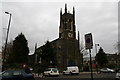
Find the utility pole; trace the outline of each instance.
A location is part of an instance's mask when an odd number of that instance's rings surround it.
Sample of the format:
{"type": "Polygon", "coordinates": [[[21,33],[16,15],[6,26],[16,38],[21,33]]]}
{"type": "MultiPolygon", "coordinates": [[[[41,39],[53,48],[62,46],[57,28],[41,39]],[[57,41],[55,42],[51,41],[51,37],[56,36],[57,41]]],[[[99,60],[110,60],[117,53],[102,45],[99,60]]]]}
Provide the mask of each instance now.
{"type": "MultiPolygon", "coordinates": [[[[96,70],[98,74],[98,65],[96,59],[95,61],[96,65],[96,70]]],[[[95,44],[95,48],[96,54],[97,56],[97,46],[99,46],[99,44],[95,44]]]]}
{"type": "Polygon", "coordinates": [[[91,79],[93,80],[93,75],[92,66],[92,62],[91,53],[91,49],[89,49],[90,58],[90,62],[91,74],[91,79]]]}
{"type": "Polygon", "coordinates": [[[8,12],[5,12],[5,13],[10,15],[9,20],[8,26],[6,39],[5,46],[3,54],[3,61],[2,65],[3,63],[2,70],[3,72],[5,69],[5,64],[6,58],[5,60],[6,56],[5,58],[6,55],[6,51],[8,38],[9,32],[10,27],[11,19],[12,14],[8,12]]]}
{"type": "Polygon", "coordinates": [[[37,62],[37,59],[38,56],[36,51],[37,49],[37,42],[35,45],[35,62],[37,65],[38,60],[37,62]]]}

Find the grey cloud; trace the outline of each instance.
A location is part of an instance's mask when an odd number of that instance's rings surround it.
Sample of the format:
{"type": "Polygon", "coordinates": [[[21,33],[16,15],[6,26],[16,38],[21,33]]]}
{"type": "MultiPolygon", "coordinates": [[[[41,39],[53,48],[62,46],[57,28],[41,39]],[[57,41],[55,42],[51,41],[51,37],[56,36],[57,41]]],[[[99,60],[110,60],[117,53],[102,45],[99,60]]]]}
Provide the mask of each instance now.
{"type": "MultiPolygon", "coordinates": [[[[8,17],[9,16],[5,16],[4,11],[9,11],[13,14],[12,19],[11,27],[10,38],[14,39],[18,34],[18,33],[23,32],[27,38],[28,40],[29,45],[31,52],[32,50],[33,52],[35,43],[38,43],[38,47],[39,46],[43,45],[46,40],[52,40],[58,38],[59,26],[59,15],[60,9],[61,7],[64,13],[64,2],[40,2],[36,3],[32,2],[23,2],[5,3],[7,2],[3,3],[3,26],[6,26],[6,21],[8,17]]],[[[76,3],[67,3],[68,5],[68,9],[71,13],[73,5],[75,7],[76,15],[76,24],[77,30],[79,30],[80,31],[82,40],[84,40],[84,34],[88,32],[92,32],[94,37],[94,42],[100,43],[103,48],[108,52],[112,53],[114,52],[113,45],[117,40],[117,17],[117,3],[107,2],[103,3],[103,2],[80,2],[76,3]],[[109,32],[110,35],[108,35],[109,32]],[[106,36],[107,35],[107,38],[106,36]],[[114,39],[111,39],[112,38],[114,39]]]]}

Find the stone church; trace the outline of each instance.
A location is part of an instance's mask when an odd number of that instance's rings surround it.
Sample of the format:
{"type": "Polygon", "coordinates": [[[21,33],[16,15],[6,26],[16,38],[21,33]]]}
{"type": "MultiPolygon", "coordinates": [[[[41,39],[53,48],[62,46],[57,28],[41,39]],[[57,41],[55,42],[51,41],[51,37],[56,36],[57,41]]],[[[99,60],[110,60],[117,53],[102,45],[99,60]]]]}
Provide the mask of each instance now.
{"type": "MultiPolygon", "coordinates": [[[[52,46],[56,53],[57,60],[58,62],[57,61],[58,66],[57,64],[58,69],[62,70],[68,66],[76,65],[80,67],[81,67],[82,56],[80,52],[79,39],[79,32],[78,35],[78,41],[76,38],[76,32],[75,17],[75,10],[73,6],[73,13],[69,13],[67,10],[67,4],[65,4],[65,9],[64,13],[62,13],[62,9],[61,7],[60,14],[60,19],[59,34],[59,38],[55,40],[50,42],[52,45],[52,46]]],[[[37,53],[38,51],[37,56],[38,59],[37,60],[38,63],[40,61],[40,57],[39,56],[41,53],[41,47],[43,46],[36,48],[37,53]]]]}

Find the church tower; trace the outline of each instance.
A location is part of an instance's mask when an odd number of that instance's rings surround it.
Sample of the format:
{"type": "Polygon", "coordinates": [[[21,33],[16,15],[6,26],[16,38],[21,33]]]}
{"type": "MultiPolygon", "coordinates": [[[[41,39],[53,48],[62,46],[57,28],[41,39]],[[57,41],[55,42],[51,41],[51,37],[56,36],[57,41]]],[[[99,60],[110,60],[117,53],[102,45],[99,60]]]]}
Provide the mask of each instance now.
{"type": "Polygon", "coordinates": [[[76,33],[75,18],[75,10],[73,6],[73,13],[71,13],[68,11],[67,10],[67,4],[65,4],[65,9],[64,13],[62,13],[62,9],[61,7],[60,14],[60,19],[59,34],[59,41],[58,43],[60,48],[58,50],[58,55],[59,55],[58,59],[60,60],[57,60],[61,62],[59,62],[60,64],[58,65],[63,67],[61,68],[66,68],[66,66],[70,66],[75,65],[80,66],[80,57],[79,44],[79,40],[76,39],[76,33]]]}
{"type": "Polygon", "coordinates": [[[62,10],[61,8],[60,15],[60,21],[59,34],[59,38],[63,38],[67,39],[70,38],[74,38],[75,39],[76,38],[76,34],[75,21],[75,11],[73,6],[73,14],[69,13],[67,10],[67,4],[65,4],[65,12],[66,13],[62,14],[62,10]]]}

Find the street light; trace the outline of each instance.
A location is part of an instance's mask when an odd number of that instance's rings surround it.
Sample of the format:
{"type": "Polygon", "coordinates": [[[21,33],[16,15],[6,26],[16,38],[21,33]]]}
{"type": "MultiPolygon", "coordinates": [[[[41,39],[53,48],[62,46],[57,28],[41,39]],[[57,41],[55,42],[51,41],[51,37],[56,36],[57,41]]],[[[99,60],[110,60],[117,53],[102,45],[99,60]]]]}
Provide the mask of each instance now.
{"type": "Polygon", "coordinates": [[[6,39],[4,52],[3,53],[3,66],[2,70],[6,69],[5,68],[5,57],[7,44],[9,31],[11,20],[11,18],[12,14],[8,12],[5,12],[5,13],[10,15],[9,20],[8,26],[6,39]]]}

